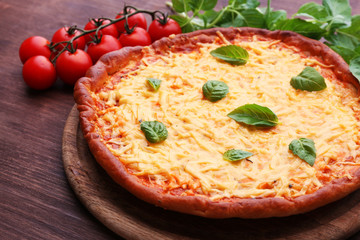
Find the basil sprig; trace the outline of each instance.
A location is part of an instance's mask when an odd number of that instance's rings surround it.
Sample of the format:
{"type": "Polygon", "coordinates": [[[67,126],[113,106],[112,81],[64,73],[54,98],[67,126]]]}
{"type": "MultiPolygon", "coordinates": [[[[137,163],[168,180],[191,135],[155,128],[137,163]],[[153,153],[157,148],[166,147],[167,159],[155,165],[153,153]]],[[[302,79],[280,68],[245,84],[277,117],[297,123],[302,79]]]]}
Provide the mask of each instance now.
{"type": "Polygon", "coordinates": [[[157,91],[160,87],[161,81],[160,79],[152,78],[147,78],[147,82],[150,87],[155,91],[157,91]]]}
{"type": "Polygon", "coordinates": [[[237,149],[232,149],[227,151],[223,154],[223,158],[226,160],[231,161],[237,161],[248,158],[249,157],[253,155],[253,153],[237,149]]]}
{"type": "Polygon", "coordinates": [[[315,144],[313,140],[305,138],[299,138],[301,139],[296,139],[292,141],[289,145],[289,148],[292,152],[303,160],[307,162],[310,166],[313,166],[315,162],[316,157],[316,153],[315,144]]]}
{"type": "Polygon", "coordinates": [[[250,125],[265,127],[270,127],[274,126],[278,124],[278,118],[275,113],[272,112],[269,108],[265,107],[255,104],[246,104],[244,105],[239,107],[234,110],[227,115],[229,117],[235,120],[235,121],[244,123],[250,125]]]}
{"type": "Polygon", "coordinates": [[[144,133],[147,140],[152,143],[158,143],[164,141],[168,136],[168,132],[165,125],[163,123],[156,121],[142,121],[140,125],[141,131],[144,133]]]}
{"type": "Polygon", "coordinates": [[[291,86],[297,89],[309,91],[320,91],[326,88],[327,87],[325,81],[324,77],[314,68],[312,67],[306,66],[302,72],[298,75],[292,78],[290,82],[291,86]]]}
{"type": "Polygon", "coordinates": [[[203,85],[202,89],[204,97],[212,102],[215,102],[220,100],[226,96],[229,91],[229,88],[226,83],[216,80],[209,80],[203,85]]]}
{"type": "Polygon", "coordinates": [[[239,46],[235,45],[227,45],[215,49],[210,52],[210,54],[214,57],[225,61],[233,65],[242,65],[246,64],[247,60],[248,60],[249,56],[248,52],[243,48],[239,46]]]}

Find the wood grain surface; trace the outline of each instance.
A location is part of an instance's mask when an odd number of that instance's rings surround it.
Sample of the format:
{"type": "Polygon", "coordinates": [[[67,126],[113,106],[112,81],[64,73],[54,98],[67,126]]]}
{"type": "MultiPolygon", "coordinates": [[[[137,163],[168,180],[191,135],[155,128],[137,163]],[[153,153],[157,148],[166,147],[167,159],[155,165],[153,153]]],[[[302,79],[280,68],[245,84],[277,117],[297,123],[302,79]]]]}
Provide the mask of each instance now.
{"type": "Polygon", "coordinates": [[[208,219],[164,210],[138,199],[115,183],[96,162],[89,150],[79,125],[79,115],[75,105],[70,113],[64,129],[63,142],[63,154],[64,168],[69,181],[77,196],[90,212],[106,226],[116,233],[128,239],[148,240],[157,239],[233,239],[240,238],[244,240],[269,239],[278,239],[295,240],[299,239],[318,240],[345,239],[360,230],[360,189],[341,200],[305,214],[281,218],[257,219],[208,219]]]}
{"type": "MultiPolygon", "coordinates": [[[[0,92],[0,135],[1,139],[0,150],[1,171],[0,178],[0,239],[116,239],[121,238],[93,216],[85,206],[79,201],[69,183],[64,171],[62,159],[62,137],[66,120],[74,104],[72,87],[65,86],[59,79],[51,89],[42,92],[30,90],[24,83],[21,75],[22,65],[18,56],[18,50],[22,41],[31,36],[38,35],[51,39],[53,33],[62,26],[76,24],[80,27],[84,26],[90,17],[113,17],[120,11],[124,4],[124,0],[0,0],[0,77],[1,81],[0,92]]],[[[276,9],[286,9],[290,17],[303,4],[310,0],[272,0],[272,6],[276,9]]],[[[140,8],[151,10],[159,9],[166,12],[165,0],[135,0],[126,2],[140,8]]],[[[163,229],[165,224],[171,227],[171,223],[165,222],[157,222],[149,215],[142,216],[140,212],[138,218],[150,223],[156,229],[163,229]]],[[[360,14],[360,0],[350,0],[354,14],[360,14]]],[[[355,233],[350,240],[360,239],[360,233],[355,233]]],[[[226,4],[227,0],[219,0],[218,8],[226,4]]],[[[192,232],[192,236],[203,237],[202,233],[192,232]]],[[[313,223],[311,219],[307,222],[301,223],[299,227],[313,223]]],[[[185,222],[181,229],[173,229],[174,234],[186,227],[185,222]]],[[[335,215],[339,214],[330,207],[329,212],[335,215]]],[[[353,202],[344,202],[344,205],[355,206],[353,202]]],[[[216,228],[212,228],[209,233],[216,234],[216,228]]],[[[281,236],[280,233],[273,232],[274,236],[281,236]]],[[[184,218],[186,222],[195,218],[184,218]]],[[[236,231],[235,226],[228,231],[236,231]]],[[[162,216],[162,210],[156,213],[162,216]]],[[[266,0],[261,0],[264,7],[266,0]]],[[[197,227],[197,220],[192,224],[197,227]]],[[[352,229],[351,223],[347,228],[352,229]]],[[[321,0],[314,0],[320,4],[321,0]]]]}

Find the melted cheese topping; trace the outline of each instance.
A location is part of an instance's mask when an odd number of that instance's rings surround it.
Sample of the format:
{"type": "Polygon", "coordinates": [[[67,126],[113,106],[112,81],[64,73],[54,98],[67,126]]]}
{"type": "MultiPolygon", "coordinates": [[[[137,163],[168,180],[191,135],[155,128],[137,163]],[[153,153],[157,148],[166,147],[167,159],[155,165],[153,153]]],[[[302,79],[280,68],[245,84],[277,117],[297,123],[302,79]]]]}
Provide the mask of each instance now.
{"type": "Polygon", "coordinates": [[[162,188],[166,191],[180,190],[183,195],[205,195],[213,199],[220,199],[226,197],[277,197],[292,198],[313,192],[334,179],[344,177],[351,178],[351,170],[354,165],[360,165],[359,154],[359,132],[360,126],[354,112],[359,101],[358,97],[337,80],[328,67],[313,58],[304,57],[293,47],[288,47],[277,41],[259,41],[254,39],[248,42],[240,41],[234,43],[246,49],[250,55],[248,63],[242,66],[234,66],[216,59],[209,54],[219,44],[199,44],[199,49],[188,53],[170,51],[160,56],[152,55],[151,49],[145,48],[145,56],[140,65],[126,74],[117,73],[109,78],[109,82],[117,80],[118,84],[106,86],[92,96],[104,106],[98,112],[97,126],[105,144],[118,159],[128,168],[129,172],[144,180],[150,185],[162,188]],[[270,108],[279,118],[279,124],[271,128],[259,128],[238,123],[226,116],[231,110],[248,103],[255,103],[270,108]],[[300,73],[306,65],[314,67],[325,77],[327,89],[317,92],[311,92],[296,90],[290,85],[290,79],[300,73]],[[312,167],[288,150],[291,140],[303,137],[314,140],[317,152],[316,164],[312,167]],[[159,121],[165,124],[169,132],[167,140],[161,143],[153,144],[147,142],[140,128],[140,121],[159,121]],[[207,80],[221,80],[229,86],[229,93],[223,100],[213,103],[203,98],[202,87],[207,80]],[[223,159],[223,153],[231,149],[239,149],[252,152],[251,161],[243,160],[236,162],[230,162],[223,159]],[[146,85],[146,78],[157,78],[162,80],[160,88],[156,93],[146,85]]]}

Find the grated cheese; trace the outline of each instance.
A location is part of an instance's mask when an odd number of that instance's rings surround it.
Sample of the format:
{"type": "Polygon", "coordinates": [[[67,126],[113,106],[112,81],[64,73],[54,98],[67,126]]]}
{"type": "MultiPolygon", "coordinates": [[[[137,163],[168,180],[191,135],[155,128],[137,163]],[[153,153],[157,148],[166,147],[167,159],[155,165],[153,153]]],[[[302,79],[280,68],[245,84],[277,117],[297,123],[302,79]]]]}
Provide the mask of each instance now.
{"type": "MultiPolygon", "coordinates": [[[[152,56],[151,49],[145,48],[144,52],[146,56],[139,67],[128,74],[111,90],[103,88],[98,95],[93,96],[97,101],[104,102],[106,107],[99,116],[97,124],[105,129],[103,135],[110,136],[111,140],[103,140],[113,154],[137,176],[149,178],[149,183],[162,186],[165,191],[180,188],[185,189],[190,194],[206,194],[213,200],[228,197],[250,198],[255,197],[297,197],[315,191],[332,179],[346,176],[351,177],[349,170],[351,166],[359,165],[359,122],[356,118],[354,112],[359,102],[358,97],[351,96],[340,84],[324,64],[313,58],[305,58],[293,47],[285,48],[280,41],[260,41],[255,39],[251,42],[240,42],[236,43],[249,51],[249,62],[243,66],[234,66],[217,60],[208,53],[219,45],[213,44],[199,44],[199,50],[188,53],[174,52],[170,51],[161,57],[152,56]],[[277,126],[266,129],[242,125],[229,118],[227,114],[236,108],[247,103],[254,103],[268,107],[278,116],[280,122],[277,126]],[[319,92],[311,92],[296,90],[290,86],[290,79],[300,73],[306,65],[314,67],[325,77],[327,88],[319,92]],[[317,158],[313,168],[289,151],[288,146],[292,139],[304,137],[314,140],[317,151],[317,158]],[[148,143],[140,129],[140,121],[153,121],[154,119],[165,124],[169,133],[168,139],[161,143],[153,144],[148,143]],[[219,80],[226,83],[230,90],[225,98],[215,103],[205,100],[202,94],[202,85],[209,80],[219,80]],[[233,148],[252,152],[251,161],[230,162],[223,159],[222,153],[233,148]],[[163,80],[158,92],[152,92],[146,85],[146,78],[157,78],[163,80]],[[329,169],[330,180],[323,180],[324,169],[329,169]],[[332,159],[339,159],[339,164],[330,164],[332,159]],[[352,157],[352,161],[346,161],[347,157],[352,157]]],[[[119,72],[110,78],[120,78],[119,72]]]]}

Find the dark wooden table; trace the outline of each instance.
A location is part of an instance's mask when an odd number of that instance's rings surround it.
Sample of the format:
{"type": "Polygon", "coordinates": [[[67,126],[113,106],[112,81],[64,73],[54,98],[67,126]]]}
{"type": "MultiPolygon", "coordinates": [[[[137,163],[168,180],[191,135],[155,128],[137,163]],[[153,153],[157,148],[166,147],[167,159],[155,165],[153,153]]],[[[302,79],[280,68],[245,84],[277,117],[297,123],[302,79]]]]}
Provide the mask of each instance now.
{"type": "MultiPolygon", "coordinates": [[[[21,73],[22,65],[18,57],[18,49],[22,41],[30,36],[40,35],[50,39],[55,30],[65,25],[73,25],[84,26],[90,17],[113,17],[123,7],[124,1],[111,0],[0,0],[0,78],[1,82],[0,91],[0,134],[1,139],[0,148],[1,169],[0,180],[0,239],[114,239],[119,238],[94,218],[78,200],[69,185],[63,169],[62,154],[62,135],[66,119],[74,103],[71,87],[65,86],[58,80],[54,87],[46,91],[40,92],[29,89],[23,82],[21,73]]],[[[126,2],[142,9],[168,11],[165,5],[165,0],[137,0],[126,2]]],[[[276,9],[286,9],[290,17],[306,0],[273,0],[272,6],[276,9]]],[[[354,14],[360,14],[360,2],[356,0],[350,0],[354,14]]],[[[360,239],[360,232],[350,239],[360,239]]],[[[219,6],[225,5],[225,0],[219,2],[219,6]]],[[[261,0],[264,7],[266,0],[261,0]]]]}

